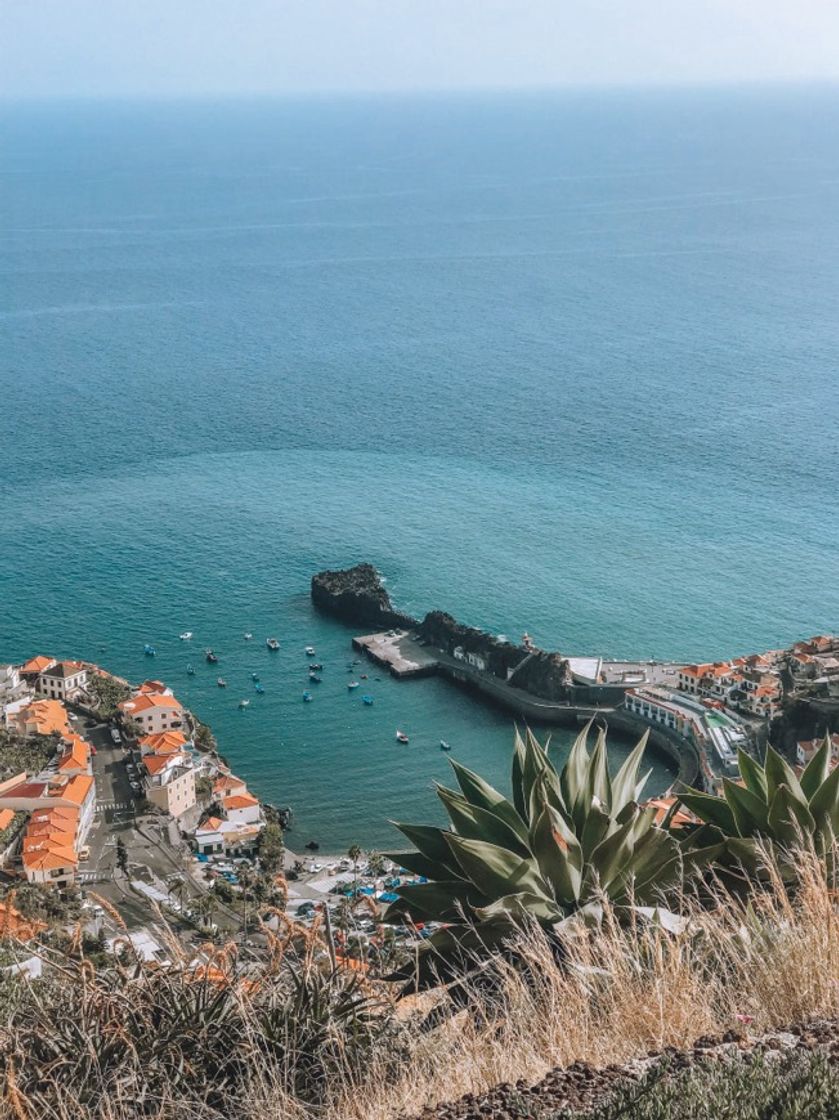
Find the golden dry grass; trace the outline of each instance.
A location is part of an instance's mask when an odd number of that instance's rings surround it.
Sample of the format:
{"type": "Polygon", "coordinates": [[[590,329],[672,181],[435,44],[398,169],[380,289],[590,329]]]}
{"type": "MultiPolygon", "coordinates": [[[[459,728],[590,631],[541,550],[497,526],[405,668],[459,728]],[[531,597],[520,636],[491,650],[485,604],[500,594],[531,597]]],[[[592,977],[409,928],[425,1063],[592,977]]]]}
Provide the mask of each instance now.
{"type": "MultiPolygon", "coordinates": [[[[241,1120],[324,1120],[389,1120],[418,1114],[424,1107],[521,1078],[534,1082],[550,1069],[581,1059],[597,1064],[619,1063],[668,1046],[688,1046],[700,1035],[747,1029],[756,1033],[813,1018],[839,1017],[839,910],[822,862],[805,852],[798,859],[799,883],[791,897],[774,871],[767,890],[741,902],[721,891],[703,906],[684,900],[690,923],[676,935],[645,919],[622,925],[608,910],[601,928],[580,928],[569,942],[563,966],[558,968],[546,937],[536,928],[521,934],[518,967],[494,959],[489,968],[498,981],[488,996],[483,985],[473,985],[472,1005],[427,1031],[421,1025],[433,1003],[445,998],[439,992],[401,1006],[398,1016],[404,1022],[399,1061],[385,1045],[359,1066],[347,1046],[346,1060],[327,1088],[326,1101],[313,1108],[290,1095],[281,1072],[266,1068],[254,1039],[250,1085],[236,1092],[223,1112],[186,1100],[162,1100],[143,1115],[190,1120],[215,1120],[234,1115],[241,1120]]],[[[120,1100],[105,1095],[94,1112],[81,1110],[65,1098],[56,1101],[54,1118],[136,1120],[134,1098],[128,1091],[120,1100]]],[[[8,1077],[0,1118],[29,1116],[18,1068],[8,1077]]],[[[247,1019],[248,999],[243,995],[242,1014],[247,1019]]]]}

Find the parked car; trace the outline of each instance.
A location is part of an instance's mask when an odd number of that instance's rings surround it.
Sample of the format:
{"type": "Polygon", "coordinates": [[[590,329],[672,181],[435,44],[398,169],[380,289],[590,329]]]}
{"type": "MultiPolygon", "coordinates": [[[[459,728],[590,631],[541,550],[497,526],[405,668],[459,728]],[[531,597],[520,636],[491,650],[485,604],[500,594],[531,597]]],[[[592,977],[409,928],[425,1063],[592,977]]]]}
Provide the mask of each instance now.
{"type": "Polygon", "coordinates": [[[122,736],[117,728],[111,728],[110,733],[111,738],[114,744],[119,745],[122,743],[122,736]]]}

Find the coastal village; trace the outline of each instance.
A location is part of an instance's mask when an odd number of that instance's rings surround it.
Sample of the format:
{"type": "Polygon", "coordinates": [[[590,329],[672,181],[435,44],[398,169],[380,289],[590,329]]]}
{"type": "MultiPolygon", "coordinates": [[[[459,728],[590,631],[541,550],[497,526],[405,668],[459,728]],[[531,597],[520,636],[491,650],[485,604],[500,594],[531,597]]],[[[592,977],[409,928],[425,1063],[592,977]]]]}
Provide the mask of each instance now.
{"type": "MultiPolygon", "coordinates": [[[[0,876],[7,892],[0,906],[0,928],[16,940],[35,940],[47,926],[15,905],[24,885],[74,898],[90,935],[121,952],[127,938],[142,960],[167,960],[165,925],[196,945],[221,936],[235,938],[258,959],[266,930],[278,925],[277,913],[290,912],[299,925],[346,915],[362,902],[363,912],[336,934],[340,957],[357,963],[382,942],[381,907],[397,898],[394,887],[420,880],[381,856],[354,848],[345,858],[297,857],[284,849],[282,822],[220,758],[210,733],[161,680],[148,679],[134,685],[89,662],[36,655],[21,664],[0,665],[0,876]]],[[[562,669],[570,700],[555,701],[555,716],[603,720],[630,734],[650,730],[653,742],[669,752],[696,786],[714,793],[725,778],[738,782],[738,749],[757,757],[794,703],[807,709],[813,731],[784,744],[791,762],[800,769],[811,759],[839,711],[839,638],[819,635],[793,646],[711,663],[617,662],[599,658],[566,658],[562,669]]],[[[391,629],[353,643],[396,676],[410,677],[445,667],[458,682],[493,689],[492,698],[517,702],[516,664],[506,670],[506,680],[492,679],[487,658],[460,645],[431,649],[416,630],[391,629]]],[[[387,931],[404,944],[433,932],[432,927],[387,931]]],[[[662,815],[674,805],[676,788],[653,800],[662,815]]],[[[527,634],[519,655],[528,660],[540,652],[527,634]]],[[[832,766],[839,760],[839,733],[832,733],[832,766]]],[[[35,955],[25,966],[37,975],[42,964],[35,955]]]]}

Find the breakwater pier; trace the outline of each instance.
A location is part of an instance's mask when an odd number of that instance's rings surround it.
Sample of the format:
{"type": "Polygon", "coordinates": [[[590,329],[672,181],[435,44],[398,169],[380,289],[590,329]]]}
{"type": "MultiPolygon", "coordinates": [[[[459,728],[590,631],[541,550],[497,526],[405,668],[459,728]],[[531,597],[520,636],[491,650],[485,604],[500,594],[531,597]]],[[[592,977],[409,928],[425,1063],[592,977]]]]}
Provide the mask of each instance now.
{"type": "Polygon", "coordinates": [[[612,661],[598,657],[566,657],[536,648],[526,635],[519,646],[462,624],[443,612],[431,612],[421,621],[394,610],[375,568],[363,564],[344,571],[320,573],[312,579],[312,599],[316,606],[350,624],[372,626],[370,631],[352,639],[353,647],[400,681],[439,675],[534,724],[574,726],[594,718],[606,721],[617,730],[637,737],[648,731],[651,744],[677,764],[679,781],[687,785],[703,784],[705,766],[694,741],[674,728],[646,720],[624,707],[627,691],[641,686],[676,687],[679,665],[652,661],[612,661]]]}

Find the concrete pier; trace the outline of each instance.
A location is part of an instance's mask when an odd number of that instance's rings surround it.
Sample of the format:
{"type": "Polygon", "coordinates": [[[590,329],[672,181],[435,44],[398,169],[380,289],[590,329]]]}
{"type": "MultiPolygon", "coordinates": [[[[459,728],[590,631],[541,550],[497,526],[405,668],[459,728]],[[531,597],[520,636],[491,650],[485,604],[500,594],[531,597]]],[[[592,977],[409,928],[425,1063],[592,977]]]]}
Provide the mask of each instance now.
{"type": "Polygon", "coordinates": [[[406,679],[433,675],[438,671],[439,662],[435,654],[421,645],[404,630],[392,630],[387,632],[353,638],[352,642],[354,649],[365,654],[377,664],[385,668],[397,679],[406,679]]]}

